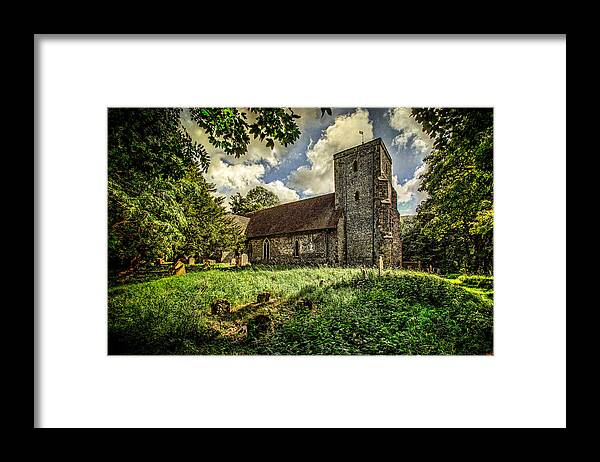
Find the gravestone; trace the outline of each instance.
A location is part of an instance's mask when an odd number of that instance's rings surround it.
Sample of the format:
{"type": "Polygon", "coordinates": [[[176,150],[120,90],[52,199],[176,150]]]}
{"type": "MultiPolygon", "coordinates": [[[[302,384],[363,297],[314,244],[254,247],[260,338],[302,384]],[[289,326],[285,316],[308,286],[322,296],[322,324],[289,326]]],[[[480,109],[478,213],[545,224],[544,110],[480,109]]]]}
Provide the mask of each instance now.
{"type": "Polygon", "coordinates": [[[177,260],[173,267],[174,275],[178,276],[181,275],[186,274],[185,266],[183,262],[181,260],[177,260]]]}
{"type": "Polygon", "coordinates": [[[269,316],[264,314],[260,314],[248,320],[247,325],[247,334],[249,338],[255,338],[260,336],[272,330],[272,322],[269,316]]]}
{"type": "Polygon", "coordinates": [[[229,314],[231,309],[231,306],[229,301],[225,299],[216,299],[212,302],[211,307],[211,314],[214,315],[218,315],[229,314]]]}
{"type": "Polygon", "coordinates": [[[240,267],[248,265],[248,258],[247,254],[244,253],[240,255],[237,260],[237,266],[241,266],[240,267]]]}
{"type": "Polygon", "coordinates": [[[300,300],[300,307],[304,310],[313,310],[315,306],[314,302],[313,301],[309,299],[304,298],[300,300]]]}
{"type": "Polygon", "coordinates": [[[268,302],[271,294],[268,292],[262,292],[257,295],[257,303],[261,303],[268,302]]]}
{"type": "Polygon", "coordinates": [[[189,257],[188,260],[188,264],[191,265],[195,265],[195,258],[193,257],[189,257]]]}

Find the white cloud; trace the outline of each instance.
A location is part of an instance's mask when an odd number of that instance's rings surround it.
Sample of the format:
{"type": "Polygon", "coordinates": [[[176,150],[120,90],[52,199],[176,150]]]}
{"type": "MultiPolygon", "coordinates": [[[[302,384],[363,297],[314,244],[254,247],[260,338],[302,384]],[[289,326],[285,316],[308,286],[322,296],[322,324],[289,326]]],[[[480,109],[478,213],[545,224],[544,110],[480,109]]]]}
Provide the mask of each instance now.
{"type": "Polygon", "coordinates": [[[295,201],[300,199],[299,195],[295,190],[291,189],[284,185],[282,181],[278,180],[272,182],[264,184],[263,186],[274,193],[279,197],[281,203],[285,203],[295,201]]]}
{"type": "Polygon", "coordinates": [[[294,113],[301,116],[299,119],[296,119],[296,122],[301,130],[310,124],[319,119],[321,114],[320,109],[316,108],[291,108],[294,113]]]}
{"type": "Polygon", "coordinates": [[[410,115],[410,108],[392,108],[389,112],[389,123],[391,127],[400,132],[393,140],[392,144],[396,146],[401,150],[410,149],[417,151],[421,158],[429,154],[432,147],[432,139],[422,129],[421,125],[410,115]]]}
{"type": "Polygon", "coordinates": [[[357,109],[353,114],[338,116],[333,124],[327,128],[325,132],[317,142],[309,147],[306,154],[309,164],[300,167],[288,176],[289,183],[295,190],[301,190],[307,197],[332,192],[334,188],[333,161],[333,154],[361,143],[362,139],[359,131],[364,131],[364,140],[368,141],[373,138],[373,126],[369,119],[369,112],[364,109],[357,109]]]}
{"type": "Polygon", "coordinates": [[[412,162],[418,162],[418,166],[415,170],[412,177],[404,182],[403,184],[399,184],[397,175],[393,175],[393,184],[397,192],[399,204],[405,204],[410,202],[410,208],[414,210],[422,201],[428,197],[427,193],[418,190],[422,182],[420,175],[426,172],[428,165],[422,160],[431,152],[433,141],[422,129],[422,126],[412,117],[410,108],[391,108],[388,113],[390,127],[398,131],[398,135],[393,139],[392,144],[397,150],[399,158],[403,158],[412,162]]]}
{"type": "Polygon", "coordinates": [[[232,194],[239,192],[244,193],[256,185],[260,184],[259,180],[265,173],[265,167],[261,164],[238,164],[230,165],[218,158],[211,158],[211,163],[205,175],[206,179],[217,186],[219,192],[226,195],[230,190],[232,194]]]}
{"type": "Polygon", "coordinates": [[[208,182],[215,184],[217,191],[217,195],[228,198],[237,193],[244,195],[253,188],[257,186],[263,186],[276,194],[282,203],[300,199],[297,192],[287,187],[279,180],[268,183],[263,182],[263,178],[269,168],[279,165],[283,156],[287,153],[288,149],[276,143],[274,149],[270,149],[258,140],[251,140],[246,154],[237,158],[227,154],[211,145],[205,132],[190,120],[183,117],[182,121],[193,140],[203,145],[210,157],[210,165],[204,176],[208,182]]]}
{"type": "Polygon", "coordinates": [[[429,164],[423,163],[415,171],[413,177],[401,185],[398,181],[397,175],[393,175],[393,185],[397,192],[398,202],[401,203],[408,202],[415,199],[415,207],[423,200],[428,197],[427,193],[419,190],[422,180],[420,176],[426,172],[429,164]]]}

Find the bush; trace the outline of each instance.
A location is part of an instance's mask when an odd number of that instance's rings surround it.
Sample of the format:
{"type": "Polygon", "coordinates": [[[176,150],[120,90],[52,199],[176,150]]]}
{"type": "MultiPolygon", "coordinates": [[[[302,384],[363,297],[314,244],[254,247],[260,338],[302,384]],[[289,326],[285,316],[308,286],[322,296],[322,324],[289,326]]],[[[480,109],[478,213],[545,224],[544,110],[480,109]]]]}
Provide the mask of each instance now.
{"type": "Polygon", "coordinates": [[[263,345],[261,353],[276,354],[381,354],[408,355],[457,354],[461,355],[482,354],[492,351],[493,305],[478,296],[467,292],[437,277],[419,274],[404,274],[400,276],[390,276],[367,281],[357,280],[345,287],[336,287],[333,291],[313,293],[315,305],[323,307],[318,317],[301,313],[279,326],[273,338],[263,345]]]}

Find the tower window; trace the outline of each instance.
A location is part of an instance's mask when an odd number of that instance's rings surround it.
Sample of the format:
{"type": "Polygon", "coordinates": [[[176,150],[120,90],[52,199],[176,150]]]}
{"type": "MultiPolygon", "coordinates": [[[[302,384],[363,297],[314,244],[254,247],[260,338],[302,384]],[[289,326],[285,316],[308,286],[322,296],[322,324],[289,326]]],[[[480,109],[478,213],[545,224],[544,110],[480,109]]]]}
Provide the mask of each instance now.
{"type": "Polygon", "coordinates": [[[357,190],[354,195],[355,201],[359,202],[357,201],[359,201],[359,193],[357,190]]]}
{"type": "Polygon", "coordinates": [[[353,172],[357,172],[358,170],[358,164],[356,159],[353,163],[353,172]]]}

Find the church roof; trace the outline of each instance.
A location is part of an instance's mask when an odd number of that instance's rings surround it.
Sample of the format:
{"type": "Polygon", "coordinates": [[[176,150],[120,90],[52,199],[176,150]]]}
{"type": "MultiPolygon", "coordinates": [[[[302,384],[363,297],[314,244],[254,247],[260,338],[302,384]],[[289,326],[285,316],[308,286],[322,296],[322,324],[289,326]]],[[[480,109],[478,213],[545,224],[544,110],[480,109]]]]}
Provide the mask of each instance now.
{"type": "Polygon", "coordinates": [[[341,213],[335,210],[335,193],[323,195],[284,204],[260,210],[247,215],[250,219],[246,231],[248,237],[250,238],[315,230],[336,228],[341,213]]]}
{"type": "Polygon", "coordinates": [[[232,214],[228,214],[227,217],[236,225],[240,227],[242,231],[246,231],[245,230],[250,219],[247,217],[240,215],[232,214]]]}

